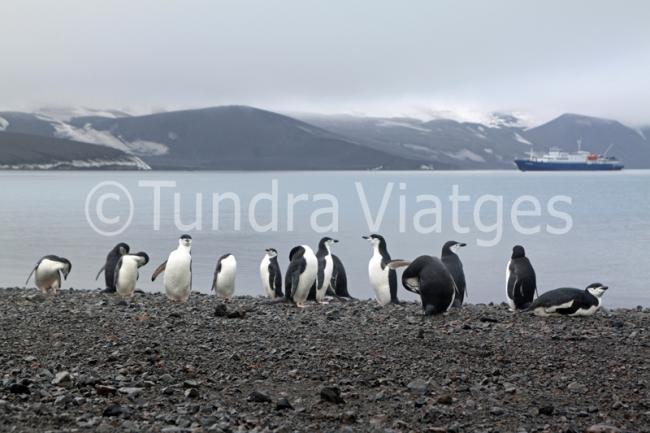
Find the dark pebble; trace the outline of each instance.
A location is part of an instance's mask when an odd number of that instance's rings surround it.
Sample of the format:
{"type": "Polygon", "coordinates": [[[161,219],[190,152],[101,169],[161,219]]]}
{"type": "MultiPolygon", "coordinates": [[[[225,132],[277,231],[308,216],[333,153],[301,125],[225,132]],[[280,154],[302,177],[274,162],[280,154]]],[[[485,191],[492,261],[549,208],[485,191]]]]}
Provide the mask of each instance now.
{"type": "Polygon", "coordinates": [[[345,403],[344,399],[341,397],[341,393],[339,387],[323,387],[320,392],[320,396],[322,401],[328,402],[336,404],[341,404],[345,403]]]}

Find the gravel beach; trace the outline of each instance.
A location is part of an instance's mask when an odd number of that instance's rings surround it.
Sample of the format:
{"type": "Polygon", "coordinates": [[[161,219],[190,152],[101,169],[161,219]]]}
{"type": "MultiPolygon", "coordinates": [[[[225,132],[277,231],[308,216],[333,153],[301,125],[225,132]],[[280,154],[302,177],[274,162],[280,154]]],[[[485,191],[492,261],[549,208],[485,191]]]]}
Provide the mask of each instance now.
{"type": "Polygon", "coordinates": [[[591,318],[539,318],[526,313],[512,314],[502,305],[468,305],[443,316],[424,319],[419,305],[411,303],[381,308],[371,301],[333,301],[327,305],[310,305],[304,309],[259,298],[243,297],[224,303],[212,296],[193,293],[186,305],[171,304],[162,294],[138,294],[129,305],[114,296],[93,291],[66,290],[55,297],[45,297],[34,290],[0,289],[0,431],[32,432],[113,431],[154,432],[462,432],[650,432],[650,311],[639,309],[600,311],[591,318]]]}

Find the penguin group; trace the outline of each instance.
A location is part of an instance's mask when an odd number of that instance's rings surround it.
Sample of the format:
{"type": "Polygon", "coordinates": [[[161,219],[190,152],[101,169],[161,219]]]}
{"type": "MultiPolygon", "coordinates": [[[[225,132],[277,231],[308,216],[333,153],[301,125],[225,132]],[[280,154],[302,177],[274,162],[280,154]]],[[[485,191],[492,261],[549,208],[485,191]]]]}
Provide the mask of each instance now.
{"type": "MultiPolygon", "coordinates": [[[[361,237],[370,243],[372,251],[368,264],[368,279],[379,305],[399,304],[397,271],[402,269],[401,284],[404,289],[419,296],[425,316],[443,314],[454,308],[461,308],[467,297],[467,285],[462,262],[457,252],[467,244],[451,240],[443,245],[440,256],[422,255],[412,260],[393,259],[389,253],[386,239],[377,233],[361,237]]],[[[267,247],[258,268],[264,296],[273,301],[287,301],[302,309],[309,300],[324,305],[330,299],[351,300],[347,285],[347,275],[342,261],[331,250],[338,240],[325,236],[319,241],[316,252],[307,244],[293,247],[289,254],[289,263],[283,280],[278,251],[267,247]]],[[[601,307],[603,295],[608,287],[600,283],[592,283],[584,289],[559,288],[537,296],[537,284],[535,271],[522,245],[515,245],[506,267],[505,289],[507,303],[511,311],[531,312],[539,316],[563,315],[570,316],[591,316],[601,307]]],[[[135,295],[140,268],[148,264],[149,258],[146,252],[130,253],[129,244],[119,243],[107,254],[105,262],[96,278],[103,272],[105,277],[105,292],[114,293],[129,300],[135,295]]],[[[178,239],[178,245],[152,274],[152,282],[163,272],[166,297],[173,302],[184,303],[189,299],[192,287],[192,236],[185,234],[178,239]]],[[[38,261],[27,278],[26,285],[34,274],[35,286],[45,293],[51,291],[56,294],[71,271],[71,263],[68,259],[54,255],[46,255],[38,261]]],[[[232,253],[226,253],[217,259],[211,288],[220,299],[229,300],[234,296],[238,261],[232,253]]]]}

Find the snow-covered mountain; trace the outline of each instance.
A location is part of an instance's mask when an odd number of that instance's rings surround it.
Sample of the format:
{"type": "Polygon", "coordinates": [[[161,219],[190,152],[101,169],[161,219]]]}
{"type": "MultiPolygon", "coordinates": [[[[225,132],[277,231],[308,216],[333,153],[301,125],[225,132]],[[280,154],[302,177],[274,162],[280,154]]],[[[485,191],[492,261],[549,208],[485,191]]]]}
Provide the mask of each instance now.
{"type": "Polygon", "coordinates": [[[134,170],[150,170],[149,166],[138,157],[109,147],[72,141],[63,139],[1,131],[0,136],[0,169],[111,169],[134,170]]]}
{"type": "Polygon", "coordinates": [[[426,120],[404,117],[396,118],[341,115],[296,114],[289,116],[245,106],[224,106],[210,108],[169,112],[138,116],[112,110],[69,109],[43,110],[34,113],[0,112],[0,130],[101,145],[138,159],[155,169],[205,169],[280,170],[303,169],[514,169],[513,159],[524,155],[532,149],[543,152],[554,145],[569,151],[576,150],[580,140],[583,149],[603,153],[611,146],[609,154],[617,156],[630,168],[650,168],[650,131],[628,127],[616,121],[571,114],[565,114],[544,124],[531,128],[518,115],[505,113],[489,113],[481,123],[441,118],[426,120]]]}

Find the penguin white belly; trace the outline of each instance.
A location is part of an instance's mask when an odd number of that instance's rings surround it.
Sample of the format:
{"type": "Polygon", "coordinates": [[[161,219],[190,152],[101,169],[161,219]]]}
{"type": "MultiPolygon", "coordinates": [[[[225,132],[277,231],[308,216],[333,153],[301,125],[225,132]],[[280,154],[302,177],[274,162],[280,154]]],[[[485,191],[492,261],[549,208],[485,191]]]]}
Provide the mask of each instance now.
{"type": "Polygon", "coordinates": [[[269,280],[270,276],[269,270],[270,260],[268,256],[265,256],[262,261],[260,265],[260,275],[262,286],[267,297],[271,299],[275,299],[275,293],[273,289],[270,284],[269,280]]]}
{"type": "Polygon", "coordinates": [[[166,294],[169,299],[182,302],[186,302],[190,295],[191,289],[191,256],[188,251],[176,250],[170,253],[166,266],[164,276],[164,283],[166,294]]]}
{"type": "Polygon", "coordinates": [[[369,262],[368,271],[370,283],[375,293],[378,303],[383,306],[388,304],[391,300],[389,278],[389,267],[381,268],[382,256],[378,254],[372,256],[369,262]]]}
{"type": "Polygon", "coordinates": [[[221,269],[217,278],[217,286],[215,289],[217,296],[228,299],[233,296],[235,289],[235,281],[237,265],[235,257],[231,255],[221,261],[221,269]]]}
{"type": "Polygon", "coordinates": [[[299,277],[298,286],[293,296],[294,302],[298,305],[303,305],[307,299],[310,290],[316,279],[318,266],[316,256],[312,254],[304,256],[305,264],[305,268],[299,277]]]}
{"type": "Polygon", "coordinates": [[[320,303],[325,299],[326,293],[331,281],[333,270],[333,262],[331,254],[325,257],[325,265],[323,281],[318,282],[319,287],[317,287],[316,294],[316,301],[320,303]]]}
{"type": "Polygon", "coordinates": [[[511,261],[508,261],[508,263],[506,267],[506,273],[505,286],[506,296],[507,302],[511,311],[512,311],[516,310],[516,306],[514,302],[514,299],[510,298],[510,296],[508,292],[508,287],[511,273],[510,271],[510,267],[511,261]]]}
{"type": "Polygon", "coordinates": [[[123,258],[116,283],[116,290],[119,295],[124,298],[129,298],[133,297],[138,277],[138,265],[135,259],[128,258],[123,258]]]}
{"type": "Polygon", "coordinates": [[[569,315],[575,317],[578,316],[582,316],[584,317],[593,315],[600,307],[602,302],[602,299],[598,298],[598,304],[590,307],[586,309],[579,309],[574,313],[573,313],[569,315]]]}
{"type": "Polygon", "coordinates": [[[37,288],[38,288],[45,292],[49,289],[53,289],[55,293],[61,287],[61,278],[59,271],[62,267],[61,263],[47,259],[41,261],[36,270],[34,280],[37,288]]]}

